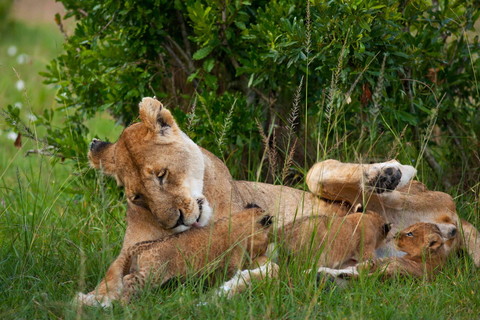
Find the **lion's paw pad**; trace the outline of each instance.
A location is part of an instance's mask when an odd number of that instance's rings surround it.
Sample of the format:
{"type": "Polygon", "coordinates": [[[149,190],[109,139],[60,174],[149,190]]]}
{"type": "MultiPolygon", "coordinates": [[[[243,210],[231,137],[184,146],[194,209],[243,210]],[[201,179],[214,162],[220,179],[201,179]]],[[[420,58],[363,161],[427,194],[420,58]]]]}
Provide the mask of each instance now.
{"type": "Polygon", "coordinates": [[[381,193],[391,191],[395,189],[399,184],[401,180],[402,176],[402,172],[399,168],[391,167],[387,167],[381,169],[379,173],[368,181],[368,185],[374,188],[375,193],[381,193]]]}
{"type": "Polygon", "coordinates": [[[416,170],[414,167],[407,165],[403,165],[393,159],[392,161],[371,165],[365,174],[366,178],[366,186],[373,189],[378,194],[395,190],[397,188],[405,186],[416,174],[416,170]]]}

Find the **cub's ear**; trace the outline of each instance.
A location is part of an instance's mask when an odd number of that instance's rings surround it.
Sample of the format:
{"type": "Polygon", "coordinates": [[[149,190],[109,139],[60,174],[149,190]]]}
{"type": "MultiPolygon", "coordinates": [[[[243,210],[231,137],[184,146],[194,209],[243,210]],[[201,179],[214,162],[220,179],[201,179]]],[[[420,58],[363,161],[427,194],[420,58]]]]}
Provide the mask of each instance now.
{"type": "Polygon", "coordinates": [[[90,149],[88,153],[89,162],[93,168],[102,170],[105,174],[113,176],[115,175],[115,161],[114,156],[115,144],[110,143],[101,141],[97,139],[93,139],[90,145],[90,149]]]}
{"type": "Polygon", "coordinates": [[[427,238],[428,248],[432,250],[436,250],[440,248],[443,244],[443,240],[442,239],[439,235],[435,234],[430,234],[427,238]]]}
{"type": "Polygon", "coordinates": [[[175,133],[178,131],[178,127],[174,119],[169,110],[165,109],[160,101],[159,101],[154,98],[146,97],[142,99],[139,105],[139,113],[141,121],[146,125],[148,129],[163,136],[167,135],[171,133],[175,133]]]}
{"type": "Polygon", "coordinates": [[[382,226],[382,234],[385,236],[387,236],[390,231],[392,227],[392,223],[387,223],[382,226]]]}
{"type": "Polygon", "coordinates": [[[267,228],[271,226],[273,222],[273,217],[269,215],[264,215],[260,221],[260,223],[263,227],[267,228]]]}

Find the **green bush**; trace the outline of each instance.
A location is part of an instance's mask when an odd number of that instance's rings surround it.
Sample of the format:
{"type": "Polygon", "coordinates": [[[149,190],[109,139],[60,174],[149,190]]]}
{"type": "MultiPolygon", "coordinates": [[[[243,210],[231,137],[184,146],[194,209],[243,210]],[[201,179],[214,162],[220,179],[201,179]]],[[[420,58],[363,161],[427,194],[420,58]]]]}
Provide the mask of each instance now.
{"type": "MultiPolygon", "coordinates": [[[[403,162],[423,157],[448,186],[464,168],[478,169],[480,161],[478,155],[479,131],[478,92],[479,48],[478,37],[469,34],[480,14],[478,0],[430,1],[357,0],[353,1],[203,1],[129,0],[123,1],[61,0],[67,9],[66,17],[78,19],[75,31],[66,41],[64,53],[51,62],[45,75],[47,83],[58,85],[59,112],[66,118],[65,127],[51,127],[52,113],[39,118],[38,123],[48,127],[48,144],[55,146],[62,155],[84,161],[87,146],[85,121],[103,111],[107,111],[117,120],[126,125],[136,120],[138,103],[143,96],[156,96],[172,109],[180,123],[199,144],[224,158],[238,178],[258,164],[250,159],[260,159],[264,148],[257,124],[264,129],[267,148],[279,150],[279,157],[288,158],[289,148],[298,137],[294,159],[300,166],[307,166],[319,158],[334,157],[346,160],[353,158],[365,160],[398,156],[403,162]],[[295,99],[297,89],[301,94],[295,99]]],[[[478,181],[478,173],[465,179],[478,181]]]]}
{"type": "Polygon", "coordinates": [[[8,22],[8,20],[11,9],[13,2],[13,0],[0,0],[0,29],[4,29],[3,28],[8,22]]]}

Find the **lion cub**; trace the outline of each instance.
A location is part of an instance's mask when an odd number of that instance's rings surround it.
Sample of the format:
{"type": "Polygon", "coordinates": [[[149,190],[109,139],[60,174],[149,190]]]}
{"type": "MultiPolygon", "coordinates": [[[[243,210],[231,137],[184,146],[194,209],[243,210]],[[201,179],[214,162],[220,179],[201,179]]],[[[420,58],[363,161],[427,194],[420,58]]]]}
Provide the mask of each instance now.
{"type": "Polygon", "coordinates": [[[373,260],[359,265],[357,269],[368,269],[370,272],[379,271],[383,273],[387,276],[392,276],[396,274],[409,275],[419,277],[425,276],[430,277],[433,275],[433,271],[442,266],[446,260],[447,254],[444,244],[444,238],[440,230],[436,224],[428,223],[417,223],[401,231],[396,235],[395,242],[397,249],[406,254],[401,257],[392,257],[373,260]]]}
{"type": "Polygon", "coordinates": [[[337,276],[357,276],[361,269],[370,273],[378,272],[382,273],[384,277],[392,277],[396,275],[406,275],[431,278],[436,270],[442,266],[446,260],[448,253],[444,245],[446,239],[436,224],[423,223],[417,223],[397,233],[395,240],[396,247],[404,255],[399,257],[391,257],[376,259],[364,262],[352,267],[339,270],[321,267],[317,271],[337,276]]]}
{"type": "MultiPolygon", "coordinates": [[[[338,268],[357,263],[357,262],[373,258],[375,250],[382,245],[391,227],[381,215],[367,210],[367,213],[355,213],[342,217],[313,216],[300,218],[278,231],[278,238],[283,246],[289,254],[297,254],[300,250],[311,249],[311,252],[317,260],[317,266],[322,266],[332,268],[338,268]]],[[[294,258],[297,262],[298,257],[294,258]]]]}
{"type": "Polygon", "coordinates": [[[263,210],[254,205],[252,207],[235,214],[230,218],[225,218],[218,221],[211,227],[196,229],[157,240],[141,242],[131,247],[124,267],[123,290],[121,298],[123,303],[127,303],[135,292],[144,286],[147,278],[159,285],[174,277],[187,275],[188,272],[210,271],[225,267],[230,275],[240,269],[245,261],[251,261],[265,254],[268,244],[268,230],[272,223],[272,216],[266,215],[263,210]],[[246,260],[245,254],[249,254],[246,260]]]}

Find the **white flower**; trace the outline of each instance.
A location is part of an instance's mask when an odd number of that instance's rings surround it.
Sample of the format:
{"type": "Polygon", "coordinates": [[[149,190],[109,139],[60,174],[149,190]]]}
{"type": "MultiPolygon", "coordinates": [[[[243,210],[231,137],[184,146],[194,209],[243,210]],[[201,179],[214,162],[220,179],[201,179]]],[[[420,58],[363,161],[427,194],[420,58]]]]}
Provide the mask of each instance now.
{"type": "Polygon", "coordinates": [[[23,105],[21,102],[15,102],[14,107],[18,109],[22,109],[23,105]]]}
{"type": "Polygon", "coordinates": [[[36,121],[37,119],[37,118],[34,114],[30,113],[26,115],[27,119],[30,121],[36,121]]]}
{"type": "Polygon", "coordinates": [[[20,54],[17,58],[17,63],[20,64],[24,64],[28,62],[29,58],[30,57],[26,54],[20,54]]]}
{"type": "Polygon", "coordinates": [[[17,138],[17,133],[16,133],[12,131],[11,131],[7,133],[7,138],[10,140],[15,141],[17,138]]]}
{"type": "Polygon", "coordinates": [[[11,56],[15,56],[17,52],[17,47],[12,45],[13,46],[8,47],[7,52],[8,55],[11,56]]]}
{"type": "Polygon", "coordinates": [[[16,83],[16,89],[19,91],[21,91],[25,89],[25,82],[22,80],[18,80],[16,83]]]}

